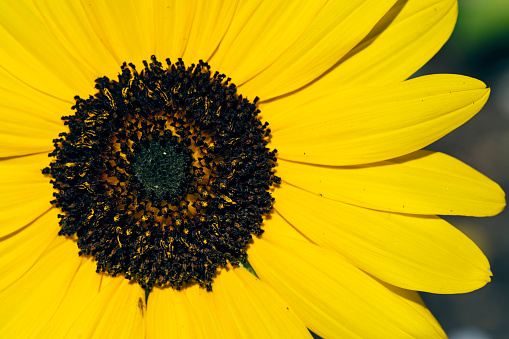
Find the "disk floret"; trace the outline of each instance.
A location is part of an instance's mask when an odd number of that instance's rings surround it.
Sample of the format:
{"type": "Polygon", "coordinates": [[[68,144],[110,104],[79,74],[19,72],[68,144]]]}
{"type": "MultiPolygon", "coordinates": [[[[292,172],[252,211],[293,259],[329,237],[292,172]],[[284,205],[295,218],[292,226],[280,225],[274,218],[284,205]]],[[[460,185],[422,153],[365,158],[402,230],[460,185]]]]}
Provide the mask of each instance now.
{"type": "Polygon", "coordinates": [[[210,73],[210,66],[201,61],[186,68],[181,59],[173,65],[168,58],[166,68],[152,56],[151,63],[144,62],[144,68],[139,74],[133,64],[123,64],[117,82],[103,77],[96,80],[97,94],[86,99],[75,97],[74,115],[62,118],[69,129],[54,140],[55,150],[50,154],[55,160],[42,172],[52,176],[51,182],[56,189],[54,205],[61,208],[59,235],[77,235],[80,254],[95,256],[98,272],[107,272],[112,275],[123,274],[129,279],[134,279],[148,291],[155,285],[169,285],[178,289],[187,283],[195,282],[210,289],[216,270],[229,262],[234,265],[246,259],[246,247],[252,235],[261,235],[262,216],[271,211],[273,203],[269,190],[280,181],[273,173],[277,152],[266,147],[270,129],[258,119],[257,98],[251,103],[236,93],[236,88],[225,75],[210,73]]]}

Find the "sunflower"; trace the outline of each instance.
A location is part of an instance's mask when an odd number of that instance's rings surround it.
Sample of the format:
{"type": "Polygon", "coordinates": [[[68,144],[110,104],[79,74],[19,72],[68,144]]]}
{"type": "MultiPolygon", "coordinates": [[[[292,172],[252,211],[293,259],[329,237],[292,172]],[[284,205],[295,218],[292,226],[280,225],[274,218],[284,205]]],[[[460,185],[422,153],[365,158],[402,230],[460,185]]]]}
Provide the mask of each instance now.
{"type": "Polygon", "coordinates": [[[459,75],[429,75],[406,80],[436,53],[452,33],[458,6],[453,0],[241,1],[11,1],[0,2],[0,132],[1,148],[0,337],[130,337],[134,338],[179,337],[311,337],[308,329],[323,337],[442,337],[446,336],[417,293],[464,293],[483,287],[491,278],[488,260],[471,240],[437,215],[489,216],[499,213],[505,205],[504,194],[498,185],[465,164],[445,154],[421,149],[469,120],[486,102],[490,91],[482,81],[459,75]]]}

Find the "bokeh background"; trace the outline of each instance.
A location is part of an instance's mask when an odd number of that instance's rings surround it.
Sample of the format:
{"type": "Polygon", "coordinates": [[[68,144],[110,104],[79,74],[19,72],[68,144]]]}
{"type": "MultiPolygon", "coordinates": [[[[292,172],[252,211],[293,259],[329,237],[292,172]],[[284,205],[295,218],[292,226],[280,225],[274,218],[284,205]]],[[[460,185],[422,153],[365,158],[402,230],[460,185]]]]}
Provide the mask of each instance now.
{"type": "MultiPolygon", "coordinates": [[[[467,123],[427,148],[436,151],[445,152],[465,162],[499,183],[507,194],[509,190],[509,0],[459,0],[459,13],[457,25],[450,39],[442,49],[418,74],[451,73],[467,75],[484,81],[492,90],[488,103],[478,114],[467,123]]],[[[451,339],[502,339],[509,338],[509,208],[499,215],[489,218],[477,218],[455,217],[446,219],[476,242],[489,259],[493,273],[492,282],[480,290],[468,294],[458,295],[441,295],[421,294],[424,300],[451,339]]]]}

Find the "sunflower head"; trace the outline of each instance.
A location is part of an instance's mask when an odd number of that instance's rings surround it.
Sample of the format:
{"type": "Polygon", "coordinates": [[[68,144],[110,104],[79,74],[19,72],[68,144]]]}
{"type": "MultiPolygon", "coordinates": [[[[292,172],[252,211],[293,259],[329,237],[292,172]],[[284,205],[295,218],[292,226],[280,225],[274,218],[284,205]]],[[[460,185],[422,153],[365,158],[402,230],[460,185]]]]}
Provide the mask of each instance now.
{"type": "Polygon", "coordinates": [[[422,150],[473,117],[484,106],[491,90],[480,80],[449,74],[412,77],[447,41],[456,21],[457,0],[167,1],[122,0],[40,1],[1,0],[0,5],[0,178],[0,306],[0,338],[34,337],[207,338],[310,338],[309,330],[324,338],[358,338],[446,337],[444,332],[417,293],[466,293],[482,287],[492,278],[488,260],[474,242],[439,216],[446,215],[483,216],[498,214],[505,205],[504,193],[498,185],[459,160],[442,153],[422,150]],[[259,108],[271,126],[261,120],[259,108]]]}

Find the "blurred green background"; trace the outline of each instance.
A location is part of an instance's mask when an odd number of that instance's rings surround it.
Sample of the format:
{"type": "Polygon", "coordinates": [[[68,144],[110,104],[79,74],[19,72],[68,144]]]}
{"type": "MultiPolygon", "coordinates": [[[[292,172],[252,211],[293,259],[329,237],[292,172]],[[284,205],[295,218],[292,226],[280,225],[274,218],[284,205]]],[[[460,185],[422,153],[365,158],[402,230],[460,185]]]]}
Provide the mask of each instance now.
{"type": "MultiPolygon", "coordinates": [[[[421,70],[418,74],[451,73],[467,75],[484,81],[492,90],[489,101],[481,111],[467,123],[427,148],[452,155],[472,166],[500,184],[505,192],[509,192],[509,0],[459,0],[459,13],[457,25],[450,39],[438,54],[421,70]]],[[[476,242],[489,259],[493,273],[492,282],[480,290],[468,294],[458,295],[438,295],[422,294],[424,300],[451,339],[496,339],[509,338],[509,208],[502,213],[492,218],[475,218],[455,217],[446,219],[476,242]]]]}

